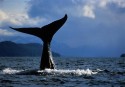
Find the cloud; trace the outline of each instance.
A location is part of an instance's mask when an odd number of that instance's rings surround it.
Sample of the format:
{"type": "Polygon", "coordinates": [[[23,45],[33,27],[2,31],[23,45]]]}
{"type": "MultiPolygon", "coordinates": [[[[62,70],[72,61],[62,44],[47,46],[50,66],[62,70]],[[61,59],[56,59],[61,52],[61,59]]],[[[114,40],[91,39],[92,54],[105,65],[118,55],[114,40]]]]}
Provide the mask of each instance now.
{"type": "Polygon", "coordinates": [[[108,0],[100,0],[98,5],[100,6],[98,7],[105,8],[108,2],[108,0]]]}
{"type": "Polygon", "coordinates": [[[0,29],[0,36],[15,36],[17,34],[13,32],[11,32],[9,31],[4,29],[0,29]]]}
{"type": "Polygon", "coordinates": [[[22,13],[24,14],[18,13],[8,13],[2,10],[0,10],[0,24],[1,26],[5,24],[7,25],[8,24],[19,26],[26,25],[36,25],[40,22],[47,20],[43,18],[37,18],[39,17],[35,18],[31,18],[26,14],[28,13],[22,13]]]}
{"type": "Polygon", "coordinates": [[[117,13],[118,14],[124,14],[125,12],[125,1],[121,0],[116,0],[118,1],[115,0],[113,1],[112,1],[108,3],[107,2],[107,6],[109,9],[110,10],[113,12],[117,13]]]}
{"type": "Polygon", "coordinates": [[[68,14],[74,17],[79,17],[83,18],[82,17],[94,19],[98,17],[96,14],[97,11],[101,10],[105,12],[106,15],[110,9],[111,13],[114,9],[114,11],[124,12],[125,2],[124,0],[58,0],[46,2],[45,0],[31,0],[30,2],[29,0],[29,5],[28,14],[29,16],[34,18],[37,17],[43,17],[49,19],[51,19],[51,17],[57,17],[59,15],[67,13],[68,14]],[[50,9],[51,7],[51,11],[50,9]]]}
{"type": "Polygon", "coordinates": [[[120,7],[121,7],[125,8],[125,1],[123,0],[113,0],[112,4],[113,3],[115,3],[120,7]]]}
{"type": "Polygon", "coordinates": [[[110,12],[120,13],[121,14],[125,12],[125,0],[99,0],[99,3],[97,5],[102,8],[107,8],[105,9],[112,11],[110,12]]]}
{"type": "Polygon", "coordinates": [[[29,8],[28,12],[30,17],[49,17],[49,15],[52,15],[54,17],[58,15],[56,14],[60,14],[60,12],[65,14],[66,12],[67,14],[67,10],[69,10],[70,5],[72,8],[73,2],[72,4],[72,0],[65,0],[65,3],[64,0],[59,0],[51,1],[39,0],[35,1],[37,0],[32,0],[30,1],[29,2],[29,8]]]}
{"type": "Polygon", "coordinates": [[[59,15],[67,13],[68,14],[75,17],[85,17],[94,19],[95,17],[94,10],[94,6],[90,4],[94,4],[93,3],[92,1],[89,1],[91,3],[87,3],[89,2],[84,0],[58,0],[46,2],[46,0],[31,0],[29,3],[29,8],[28,13],[30,17],[42,17],[51,18],[50,15],[54,17],[59,15]],[[51,11],[50,9],[51,7],[51,11]]]}
{"type": "Polygon", "coordinates": [[[4,12],[1,10],[0,11],[0,20],[2,21],[8,19],[8,15],[4,12]]]}
{"type": "Polygon", "coordinates": [[[83,16],[88,17],[94,19],[95,18],[95,14],[93,10],[94,8],[94,7],[89,5],[85,5],[83,8],[83,16]]]}

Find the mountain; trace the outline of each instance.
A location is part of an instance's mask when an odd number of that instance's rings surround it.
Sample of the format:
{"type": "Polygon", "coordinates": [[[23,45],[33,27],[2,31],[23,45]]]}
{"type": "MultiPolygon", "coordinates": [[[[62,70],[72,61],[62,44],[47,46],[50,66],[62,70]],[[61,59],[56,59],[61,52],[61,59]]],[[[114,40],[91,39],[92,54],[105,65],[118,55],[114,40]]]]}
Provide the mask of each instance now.
{"type": "MultiPolygon", "coordinates": [[[[3,57],[4,56],[9,57],[13,57],[11,56],[15,57],[19,57],[30,56],[34,56],[32,57],[37,56],[41,56],[42,52],[42,50],[41,46],[42,48],[41,44],[37,43],[29,43],[25,44],[17,43],[9,41],[2,41],[4,42],[0,42],[0,56],[3,57]]],[[[60,56],[60,54],[53,52],[52,51],[53,56],[57,56],[56,57],[60,56]]]]}
{"type": "Polygon", "coordinates": [[[125,53],[124,53],[119,56],[121,57],[125,57],[125,53]]]}

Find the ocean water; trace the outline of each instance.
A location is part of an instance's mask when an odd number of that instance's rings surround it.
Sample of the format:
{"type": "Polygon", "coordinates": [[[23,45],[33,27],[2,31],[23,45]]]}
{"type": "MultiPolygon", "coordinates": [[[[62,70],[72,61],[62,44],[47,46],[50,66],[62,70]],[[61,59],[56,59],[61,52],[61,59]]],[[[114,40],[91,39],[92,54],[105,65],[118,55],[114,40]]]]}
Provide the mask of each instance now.
{"type": "Polygon", "coordinates": [[[60,57],[54,58],[55,66],[56,64],[56,69],[52,70],[51,69],[41,70],[40,72],[39,67],[40,61],[40,57],[0,57],[0,87],[125,87],[125,59],[119,58],[58,58],[60,57]]]}

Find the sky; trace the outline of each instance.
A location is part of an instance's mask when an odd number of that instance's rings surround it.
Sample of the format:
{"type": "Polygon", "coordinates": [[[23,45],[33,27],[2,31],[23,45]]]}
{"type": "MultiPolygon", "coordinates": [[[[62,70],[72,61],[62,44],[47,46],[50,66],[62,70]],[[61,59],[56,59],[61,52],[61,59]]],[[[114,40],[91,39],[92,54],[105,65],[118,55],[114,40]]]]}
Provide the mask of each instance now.
{"type": "Polygon", "coordinates": [[[16,27],[41,27],[63,17],[66,13],[68,15],[68,19],[67,20],[63,27],[56,33],[53,39],[54,42],[64,45],[75,50],[76,54],[73,56],[111,56],[116,57],[120,56],[121,53],[125,53],[125,0],[0,0],[0,41],[11,40],[9,41],[22,42],[40,42],[40,40],[39,39],[32,36],[21,33],[15,31],[10,29],[9,26],[16,27]]]}

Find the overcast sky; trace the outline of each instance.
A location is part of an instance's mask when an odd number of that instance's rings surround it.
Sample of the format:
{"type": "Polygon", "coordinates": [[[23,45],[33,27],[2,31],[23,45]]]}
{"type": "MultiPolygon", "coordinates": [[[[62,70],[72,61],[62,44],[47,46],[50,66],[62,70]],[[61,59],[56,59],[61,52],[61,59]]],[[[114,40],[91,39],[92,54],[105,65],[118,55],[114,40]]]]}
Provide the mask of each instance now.
{"type": "MultiPolygon", "coordinates": [[[[83,48],[85,47],[87,50],[87,47],[92,49],[96,49],[95,51],[99,52],[99,50],[100,50],[106,54],[106,52],[114,51],[112,53],[115,57],[117,52],[119,54],[125,52],[125,0],[0,0],[0,39],[1,41],[6,40],[13,40],[13,37],[18,37],[15,39],[22,39],[25,37],[30,37],[30,36],[20,33],[17,32],[8,28],[9,26],[18,27],[29,27],[34,26],[41,27],[44,25],[63,17],[66,13],[68,15],[68,19],[64,26],[59,30],[53,38],[55,42],[65,44],[70,47],[73,48],[78,48],[82,47],[83,48]]],[[[37,41],[35,38],[31,38],[33,42],[37,41]]],[[[25,41],[28,42],[28,40],[25,41]]]]}

